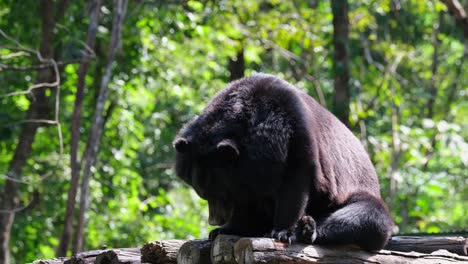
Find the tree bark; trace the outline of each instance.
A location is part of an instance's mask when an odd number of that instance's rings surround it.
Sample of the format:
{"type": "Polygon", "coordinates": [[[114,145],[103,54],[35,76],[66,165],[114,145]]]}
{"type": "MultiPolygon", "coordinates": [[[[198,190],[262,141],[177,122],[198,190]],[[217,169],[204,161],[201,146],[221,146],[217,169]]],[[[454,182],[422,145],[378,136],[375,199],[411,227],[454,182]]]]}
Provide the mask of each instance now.
{"type": "Polygon", "coordinates": [[[110,42],[106,68],[100,87],[98,99],[95,112],[94,114],[92,127],[87,142],[87,147],[83,156],[84,165],[83,170],[83,178],[81,183],[80,208],[76,233],[76,238],[73,250],[74,253],[82,251],[84,234],[85,218],[85,213],[88,207],[89,193],[89,179],[91,168],[94,165],[99,147],[100,140],[103,130],[103,114],[108,95],[108,87],[112,73],[112,67],[115,55],[121,39],[121,30],[127,7],[128,0],[114,0],[114,15],[110,42]]]}
{"type": "Polygon", "coordinates": [[[161,240],[163,241],[158,241],[147,243],[141,248],[141,261],[144,263],[177,263],[177,255],[179,251],[183,244],[187,242],[186,240],[161,240]]]}
{"type": "Polygon", "coordinates": [[[396,236],[391,238],[384,249],[396,251],[409,252],[414,251],[422,253],[431,253],[438,250],[446,250],[459,255],[467,256],[468,250],[468,239],[461,237],[422,237],[400,236],[396,236]]]}
{"type": "Polygon", "coordinates": [[[308,246],[300,244],[289,245],[266,238],[242,238],[234,245],[234,253],[239,264],[248,264],[261,263],[265,264],[272,263],[354,263],[429,263],[452,263],[458,261],[467,263],[468,257],[464,257],[444,251],[438,251],[428,254],[413,252],[412,253],[383,250],[376,252],[368,252],[355,248],[342,246],[338,247],[308,246]]]}
{"type": "Polygon", "coordinates": [[[63,263],[67,264],[88,263],[141,263],[179,263],[226,264],[249,263],[363,263],[468,263],[466,252],[468,245],[467,239],[462,237],[412,237],[406,236],[392,237],[384,250],[372,252],[367,252],[351,246],[328,246],[297,244],[290,245],[267,238],[243,238],[226,235],[220,235],[213,241],[206,239],[200,239],[188,241],[180,240],[164,240],[147,243],[141,249],[141,259],[136,248],[90,251],[77,254],[69,259],[62,258],[56,259],[35,261],[34,264],[54,264],[63,263]]]}
{"type": "Polygon", "coordinates": [[[211,250],[211,259],[212,263],[237,264],[235,259],[234,252],[234,244],[241,238],[237,236],[225,235],[219,235],[213,242],[211,250]]]}
{"type": "Polygon", "coordinates": [[[229,63],[228,67],[230,75],[229,81],[233,81],[241,78],[244,77],[245,67],[245,65],[244,52],[242,48],[237,54],[235,58],[229,58],[229,63]]]}
{"type": "MultiPolygon", "coordinates": [[[[18,189],[18,181],[21,176],[22,170],[31,152],[32,146],[37,129],[42,124],[37,122],[27,122],[23,124],[18,143],[6,174],[8,177],[6,180],[0,207],[1,210],[0,215],[0,264],[10,264],[9,249],[9,243],[11,230],[15,216],[15,212],[19,206],[18,189]]],[[[54,4],[52,0],[42,0],[40,5],[41,7],[41,36],[40,53],[43,60],[52,59],[54,55],[53,47],[54,35],[53,30],[55,26],[54,15],[54,4]]],[[[32,90],[33,98],[27,113],[27,119],[31,120],[43,118],[50,114],[50,109],[45,91],[46,87],[32,90]]],[[[36,83],[48,83],[53,76],[51,68],[39,69],[36,83]]]]}
{"type": "MultiPolygon", "coordinates": [[[[79,133],[81,115],[84,96],[85,80],[90,63],[90,59],[92,55],[89,50],[85,50],[84,56],[79,68],[78,73],[77,89],[72,117],[70,148],[70,156],[71,176],[66,207],[63,232],[61,236],[59,245],[56,252],[57,256],[66,256],[71,239],[73,228],[73,217],[75,209],[75,201],[78,188],[80,169],[80,164],[78,161],[78,147],[80,138],[79,133]]],[[[92,0],[90,3],[90,20],[86,40],[86,46],[93,51],[95,42],[98,24],[98,20],[101,6],[101,0],[92,0]]]]}
{"type": "MultiPolygon", "coordinates": [[[[439,84],[438,79],[439,53],[439,49],[440,41],[438,37],[441,25],[443,21],[443,13],[439,12],[438,21],[434,23],[433,28],[432,39],[432,43],[433,49],[431,71],[432,75],[428,90],[429,97],[427,105],[427,114],[426,118],[432,120],[434,117],[434,110],[436,102],[438,91],[437,89],[439,84]]],[[[437,129],[433,128],[433,133],[431,137],[431,147],[426,150],[425,156],[426,158],[421,171],[427,171],[432,155],[436,152],[437,134],[437,129]]]]}
{"type": "Polygon", "coordinates": [[[210,256],[212,244],[212,240],[208,239],[198,239],[196,240],[192,240],[187,242],[183,244],[179,251],[177,255],[177,264],[202,264],[211,263],[211,259],[210,256]]]}
{"type": "Polygon", "coordinates": [[[332,0],[331,4],[333,16],[333,24],[334,30],[333,34],[334,56],[334,85],[333,108],[334,113],[339,119],[342,122],[348,127],[350,127],[349,121],[350,103],[350,89],[349,82],[350,78],[349,63],[349,29],[348,8],[348,4],[347,0],[332,0]]]}
{"type": "MultiPolygon", "coordinates": [[[[119,248],[121,249],[101,250],[96,250],[84,252],[77,254],[66,260],[62,262],[46,262],[49,260],[42,260],[42,262],[33,262],[33,264],[54,264],[58,263],[65,264],[122,264],[137,264],[141,263],[141,255],[138,248],[119,248]]],[[[55,259],[51,261],[57,261],[55,259]]]]}
{"type": "Polygon", "coordinates": [[[434,107],[437,96],[437,91],[438,77],[437,79],[439,59],[438,57],[440,41],[438,37],[439,33],[439,29],[443,20],[443,13],[439,13],[438,21],[434,23],[433,28],[432,40],[433,52],[432,57],[431,74],[432,72],[431,81],[428,90],[430,96],[427,105],[427,118],[431,120],[434,116],[434,107]]]}
{"type": "Polygon", "coordinates": [[[141,260],[141,255],[139,251],[139,250],[132,248],[133,249],[117,250],[109,250],[102,253],[97,256],[95,261],[94,264],[138,264],[142,263],[141,260]]]}

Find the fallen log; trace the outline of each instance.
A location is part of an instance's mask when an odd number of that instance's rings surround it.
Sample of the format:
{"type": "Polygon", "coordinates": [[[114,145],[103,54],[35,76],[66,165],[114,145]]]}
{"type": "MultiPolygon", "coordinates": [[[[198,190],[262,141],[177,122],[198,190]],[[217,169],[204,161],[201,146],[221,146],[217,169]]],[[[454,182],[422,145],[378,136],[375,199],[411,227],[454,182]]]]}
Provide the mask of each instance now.
{"type": "Polygon", "coordinates": [[[141,263],[164,264],[168,264],[177,263],[177,255],[181,246],[188,241],[185,240],[163,240],[157,241],[147,243],[140,249],[141,255],[141,263]]]}
{"type": "Polygon", "coordinates": [[[351,246],[327,247],[316,245],[310,245],[296,244],[290,245],[278,242],[268,238],[242,238],[234,244],[234,253],[237,263],[242,264],[250,264],[261,263],[265,264],[272,263],[385,263],[451,263],[455,262],[464,263],[468,263],[468,257],[460,256],[445,250],[441,250],[428,254],[413,252],[408,253],[395,251],[383,250],[376,252],[367,252],[351,246]]]}
{"type": "Polygon", "coordinates": [[[64,257],[60,257],[58,258],[51,259],[45,260],[37,260],[32,263],[34,264],[62,264],[69,258],[64,257]]]}
{"type": "Polygon", "coordinates": [[[81,252],[74,255],[71,258],[64,261],[64,264],[83,264],[94,263],[95,260],[98,255],[106,251],[107,250],[93,250],[91,251],[81,252]]]}
{"type": "Polygon", "coordinates": [[[344,263],[437,263],[468,263],[468,258],[466,254],[468,239],[461,237],[392,237],[385,249],[377,252],[366,252],[351,246],[332,247],[328,246],[296,244],[290,245],[265,238],[241,238],[234,236],[220,235],[213,241],[206,239],[201,239],[188,241],[182,240],[164,240],[147,243],[141,249],[135,248],[127,248],[107,250],[96,250],[79,253],[69,258],[58,258],[47,260],[37,260],[33,264],[77,264],[100,263],[112,264],[129,263],[133,264],[144,263],[160,264],[189,263],[194,264],[201,263],[206,264],[210,263],[218,264],[257,263],[344,263]]]}
{"type": "Polygon", "coordinates": [[[422,253],[431,253],[437,250],[446,250],[453,253],[460,255],[466,256],[468,253],[468,239],[461,237],[426,237],[404,236],[393,236],[389,241],[385,247],[385,249],[389,250],[407,252],[414,251],[422,253]]]}
{"type": "Polygon", "coordinates": [[[193,240],[187,242],[183,244],[179,251],[177,255],[177,264],[206,264],[211,263],[210,256],[211,246],[213,241],[209,239],[197,239],[193,240]]]}
{"type": "Polygon", "coordinates": [[[138,248],[121,248],[119,249],[95,250],[83,252],[76,254],[69,258],[59,258],[47,260],[39,260],[32,263],[34,264],[98,264],[137,264],[141,263],[140,260],[140,254],[138,248]]]}
{"type": "Polygon", "coordinates": [[[140,252],[137,248],[133,248],[130,250],[109,250],[102,253],[97,256],[95,261],[94,264],[140,264],[141,262],[141,256],[140,252]]]}

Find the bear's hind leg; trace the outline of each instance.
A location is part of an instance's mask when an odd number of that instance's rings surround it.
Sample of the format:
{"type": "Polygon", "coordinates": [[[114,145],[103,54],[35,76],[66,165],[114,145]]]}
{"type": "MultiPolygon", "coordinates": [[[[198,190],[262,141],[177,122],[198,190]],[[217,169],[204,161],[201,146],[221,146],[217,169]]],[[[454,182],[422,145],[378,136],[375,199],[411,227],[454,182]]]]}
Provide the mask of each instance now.
{"type": "Polygon", "coordinates": [[[317,238],[315,243],[320,244],[355,244],[366,250],[379,250],[383,248],[389,239],[393,225],[390,214],[381,200],[367,193],[357,193],[350,196],[343,207],[321,219],[317,219],[317,238]]]}

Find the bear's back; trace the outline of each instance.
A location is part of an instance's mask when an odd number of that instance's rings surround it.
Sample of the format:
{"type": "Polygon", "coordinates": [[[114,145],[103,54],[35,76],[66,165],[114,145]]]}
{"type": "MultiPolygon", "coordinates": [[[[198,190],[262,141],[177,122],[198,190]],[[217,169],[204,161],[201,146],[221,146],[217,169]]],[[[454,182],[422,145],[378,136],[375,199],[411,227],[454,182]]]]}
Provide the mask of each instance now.
{"type": "Polygon", "coordinates": [[[314,178],[314,187],[318,193],[323,193],[333,202],[340,203],[346,199],[350,193],[359,192],[366,192],[380,198],[380,193],[377,175],[368,155],[361,143],[344,124],[307,94],[290,84],[272,75],[266,74],[257,74],[231,83],[213,98],[202,115],[218,117],[209,119],[218,119],[221,111],[225,117],[235,119],[239,115],[249,130],[242,140],[251,157],[257,158],[261,155],[271,155],[271,159],[286,162],[288,154],[314,163],[315,171],[310,171],[310,177],[314,178]],[[300,138],[298,144],[292,145],[288,143],[300,138]]]}

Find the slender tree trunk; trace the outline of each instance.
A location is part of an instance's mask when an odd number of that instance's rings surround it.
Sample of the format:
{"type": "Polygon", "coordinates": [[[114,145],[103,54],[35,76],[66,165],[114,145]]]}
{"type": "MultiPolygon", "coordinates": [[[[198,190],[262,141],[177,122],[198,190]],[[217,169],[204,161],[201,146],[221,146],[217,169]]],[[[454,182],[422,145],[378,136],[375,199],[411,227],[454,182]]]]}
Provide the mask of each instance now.
{"type": "MultiPolygon", "coordinates": [[[[85,79],[90,63],[90,58],[92,55],[89,50],[86,49],[83,60],[79,68],[78,73],[77,90],[72,118],[70,148],[70,160],[71,172],[70,187],[68,193],[64,223],[64,227],[57,250],[57,256],[66,256],[71,239],[73,228],[73,217],[75,209],[75,201],[78,188],[80,169],[80,164],[78,161],[78,148],[80,137],[79,135],[80,121],[82,113],[82,106],[84,97],[85,79]]],[[[92,51],[94,48],[98,24],[98,20],[101,6],[101,0],[92,0],[89,2],[90,6],[90,21],[87,34],[86,43],[87,47],[92,51]]]]}
{"type": "MultiPolygon", "coordinates": [[[[431,73],[432,74],[431,79],[428,90],[429,97],[428,102],[426,106],[427,110],[427,114],[426,118],[430,119],[434,119],[434,110],[438,92],[437,87],[439,84],[437,76],[438,72],[439,58],[439,49],[440,41],[438,37],[440,25],[443,20],[443,13],[440,11],[438,21],[434,23],[433,28],[432,40],[433,50],[431,73]]],[[[436,145],[437,141],[436,139],[437,133],[437,129],[433,128],[433,134],[431,137],[431,148],[428,148],[425,153],[426,159],[421,170],[426,171],[428,168],[430,159],[436,150],[436,145]]]]}
{"type": "Polygon", "coordinates": [[[122,26],[127,7],[128,0],[114,0],[114,15],[112,29],[106,68],[100,87],[100,89],[93,120],[93,124],[88,138],[87,147],[83,156],[84,167],[83,168],[83,178],[81,183],[80,208],[75,241],[73,251],[75,253],[82,251],[84,238],[85,212],[87,211],[89,198],[89,180],[91,169],[95,162],[99,146],[100,139],[103,131],[104,108],[108,95],[108,85],[110,81],[112,72],[112,67],[115,55],[120,43],[122,26]]]}
{"type": "MultiPolygon", "coordinates": [[[[9,242],[11,231],[15,216],[15,212],[19,205],[18,190],[18,181],[21,176],[22,170],[31,152],[32,146],[37,129],[42,124],[34,122],[24,123],[22,128],[18,143],[6,174],[8,177],[6,181],[1,202],[0,208],[3,212],[0,212],[0,264],[10,264],[9,251],[9,242]]],[[[52,0],[41,0],[41,23],[42,31],[41,36],[40,53],[43,59],[52,59],[54,54],[53,49],[53,29],[55,25],[54,16],[54,5],[52,0]]],[[[50,109],[47,98],[45,94],[45,88],[41,88],[33,90],[34,99],[31,103],[27,113],[27,119],[35,119],[46,118],[50,113],[50,109]]],[[[52,79],[53,74],[50,67],[38,70],[37,83],[44,83],[48,82],[52,79]]]]}
{"type": "Polygon", "coordinates": [[[350,91],[349,82],[350,78],[349,67],[349,29],[348,8],[348,4],[347,0],[332,0],[331,2],[333,17],[333,23],[334,31],[333,35],[334,55],[334,72],[335,76],[334,85],[333,110],[336,116],[349,128],[349,117],[350,91]]]}
{"type": "Polygon", "coordinates": [[[440,24],[443,18],[443,14],[439,12],[439,17],[438,21],[434,23],[433,28],[432,41],[433,51],[431,71],[432,75],[431,78],[431,82],[429,86],[428,92],[430,96],[427,105],[427,118],[432,119],[434,116],[434,105],[436,100],[437,94],[437,83],[438,64],[439,60],[438,57],[438,53],[440,41],[438,37],[439,32],[440,24]]]}
{"type": "Polygon", "coordinates": [[[230,58],[229,61],[228,70],[229,68],[230,77],[229,81],[233,81],[241,78],[244,77],[245,67],[244,52],[242,48],[237,54],[235,59],[230,58]]]}

